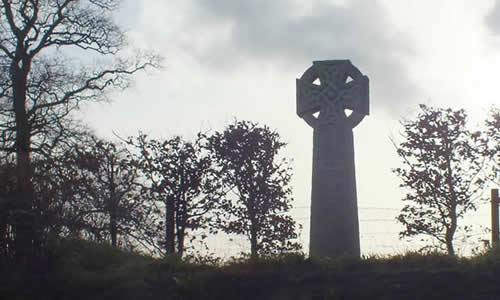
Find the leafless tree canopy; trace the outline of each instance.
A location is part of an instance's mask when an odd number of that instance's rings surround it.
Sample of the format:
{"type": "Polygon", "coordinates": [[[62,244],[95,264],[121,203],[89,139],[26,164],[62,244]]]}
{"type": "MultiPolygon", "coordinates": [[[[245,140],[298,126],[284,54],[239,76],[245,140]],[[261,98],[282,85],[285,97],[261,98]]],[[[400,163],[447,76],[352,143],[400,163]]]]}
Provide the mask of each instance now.
{"type": "Polygon", "coordinates": [[[2,134],[3,150],[14,151],[15,131],[17,124],[15,119],[14,102],[14,86],[17,81],[25,92],[25,99],[18,99],[24,103],[27,122],[33,143],[30,150],[43,151],[51,147],[45,143],[47,135],[57,136],[63,134],[64,119],[84,101],[107,101],[106,94],[109,87],[124,88],[130,86],[132,73],[150,67],[157,67],[160,62],[158,57],[147,53],[143,53],[131,58],[119,57],[125,46],[125,35],[113,21],[112,14],[117,7],[120,1],[79,1],[75,0],[57,1],[42,0],[24,1],[16,1],[2,0],[0,18],[0,118],[0,129],[2,134]],[[93,61],[79,62],[70,55],[82,50],[94,57],[99,64],[92,64],[93,61]]]}
{"type": "Polygon", "coordinates": [[[19,1],[13,0],[0,0],[0,149],[4,153],[15,155],[15,176],[17,185],[15,201],[16,211],[20,212],[16,219],[14,229],[19,256],[28,257],[34,236],[33,216],[40,215],[34,205],[33,169],[32,164],[33,155],[43,154],[47,156],[54,150],[56,145],[72,134],[75,127],[70,114],[84,102],[106,100],[111,87],[122,89],[130,86],[132,74],[149,67],[158,67],[160,58],[151,54],[143,53],[133,57],[120,55],[125,48],[125,35],[113,20],[112,14],[121,1],[115,0],[32,0],[19,1]]]}

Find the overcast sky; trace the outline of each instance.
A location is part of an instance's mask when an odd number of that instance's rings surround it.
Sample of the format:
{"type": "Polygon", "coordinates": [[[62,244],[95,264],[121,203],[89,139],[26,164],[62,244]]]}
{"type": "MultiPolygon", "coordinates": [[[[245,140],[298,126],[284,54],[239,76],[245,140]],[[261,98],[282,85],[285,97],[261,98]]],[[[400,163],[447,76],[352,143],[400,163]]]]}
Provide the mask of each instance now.
{"type": "MultiPolygon", "coordinates": [[[[399,134],[398,119],[411,117],[417,110],[417,104],[467,109],[472,118],[471,126],[482,120],[491,104],[499,103],[498,94],[500,63],[500,1],[488,0],[473,1],[447,0],[434,1],[316,0],[305,1],[283,0],[126,0],[118,15],[118,22],[128,31],[131,44],[156,51],[165,57],[165,69],[139,75],[135,86],[126,92],[114,95],[112,104],[93,105],[84,109],[87,119],[100,135],[111,136],[113,131],[125,136],[136,134],[139,129],[158,137],[166,137],[176,134],[191,137],[200,130],[221,129],[235,118],[255,121],[276,128],[288,144],[284,155],[293,159],[295,208],[292,213],[304,227],[301,239],[308,248],[310,188],[312,157],[312,129],[295,115],[295,81],[315,60],[348,59],[370,78],[371,114],[354,130],[362,252],[366,254],[402,252],[417,245],[398,240],[397,233],[400,228],[394,220],[401,205],[402,191],[397,187],[399,182],[390,170],[400,164],[388,137],[399,134]]],[[[487,211],[479,211],[474,223],[487,225],[489,218],[487,211]]],[[[479,233],[482,229],[477,225],[474,233],[479,233]]]]}

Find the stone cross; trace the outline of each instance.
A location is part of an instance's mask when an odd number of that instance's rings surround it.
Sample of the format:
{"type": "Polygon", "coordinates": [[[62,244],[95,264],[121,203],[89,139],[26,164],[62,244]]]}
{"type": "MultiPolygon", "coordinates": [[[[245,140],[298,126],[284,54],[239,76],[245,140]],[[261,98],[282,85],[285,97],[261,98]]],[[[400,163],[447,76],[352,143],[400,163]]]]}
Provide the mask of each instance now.
{"type": "Polygon", "coordinates": [[[353,136],[352,129],[360,123],[365,116],[369,114],[369,80],[348,60],[329,60],[327,61],[314,61],[312,66],[296,82],[297,115],[302,118],[314,129],[313,138],[313,157],[311,203],[310,250],[310,256],[360,255],[359,228],[356,189],[353,136]]]}

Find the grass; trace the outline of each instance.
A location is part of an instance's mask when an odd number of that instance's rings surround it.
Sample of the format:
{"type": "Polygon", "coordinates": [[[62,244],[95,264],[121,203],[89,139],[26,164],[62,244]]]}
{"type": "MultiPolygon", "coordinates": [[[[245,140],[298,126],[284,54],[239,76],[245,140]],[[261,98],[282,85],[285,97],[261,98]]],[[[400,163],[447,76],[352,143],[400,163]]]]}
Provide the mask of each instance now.
{"type": "MultiPolygon", "coordinates": [[[[314,288],[316,292],[326,295],[337,295],[359,292],[352,285],[356,282],[374,295],[385,292],[379,286],[395,289],[411,290],[417,285],[435,276],[434,282],[446,282],[446,276],[441,274],[453,274],[452,277],[468,278],[470,284],[481,285],[484,280],[480,281],[476,278],[486,278],[495,282],[496,287],[500,285],[494,277],[490,278],[488,274],[500,273],[500,249],[493,249],[469,258],[454,257],[435,252],[425,253],[410,252],[391,256],[371,256],[360,258],[347,256],[332,258],[309,258],[302,253],[290,253],[264,258],[236,258],[223,262],[219,260],[190,257],[183,259],[173,256],[162,259],[146,256],[139,253],[117,249],[108,245],[79,240],[61,240],[54,246],[50,270],[40,284],[12,284],[7,270],[0,274],[5,281],[0,284],[0,292],[12,299],[216,299],[226,299],[242,297],[246,299],[262,298],[267,292],[284,290],[293,294],[314,288]]],[[[415,288],[414,293],[426,292],[415,288]]],[[[445,292],[453,293],[457,288],[445,292]]]]}

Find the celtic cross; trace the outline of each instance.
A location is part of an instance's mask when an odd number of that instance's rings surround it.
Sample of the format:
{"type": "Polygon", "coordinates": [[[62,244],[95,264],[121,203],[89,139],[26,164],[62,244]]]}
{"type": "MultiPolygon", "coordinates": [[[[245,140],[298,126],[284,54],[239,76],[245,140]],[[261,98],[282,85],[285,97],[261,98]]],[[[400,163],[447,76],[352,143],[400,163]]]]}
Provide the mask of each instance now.
{"type": "Polygon", "coordinates": [[[369,82],[368,77],[363,75],[349,60],[331,60],[327,61],[315,61],[311,67],[303,74],[301,78],[296,80],[297,92],[297,114],[307,122],[313,128],[320,124],[328,124],[333,125],[346,123],[352,128],[359,124],[365,115],[369,115],[369,96],[368,92],[369,82]],[[353,110],[349,117],[345,112],[346,109],[353,110]]]}
{"type": "Polygon", "coordinates": [[[354,146],[352,129],[360,123],[365,116],[369,114],[369,80],[348,60],[329,60],[327,61],[315,61],[296,82],[297,90],[296,108],[298,116],[305,120],[314,129],[313,142],[313,159],[311,197],[310,256],[360,255],[359,231],[354,156],[354,146]],[[350,115],[345,111],[350,110],[350,115]]]}

